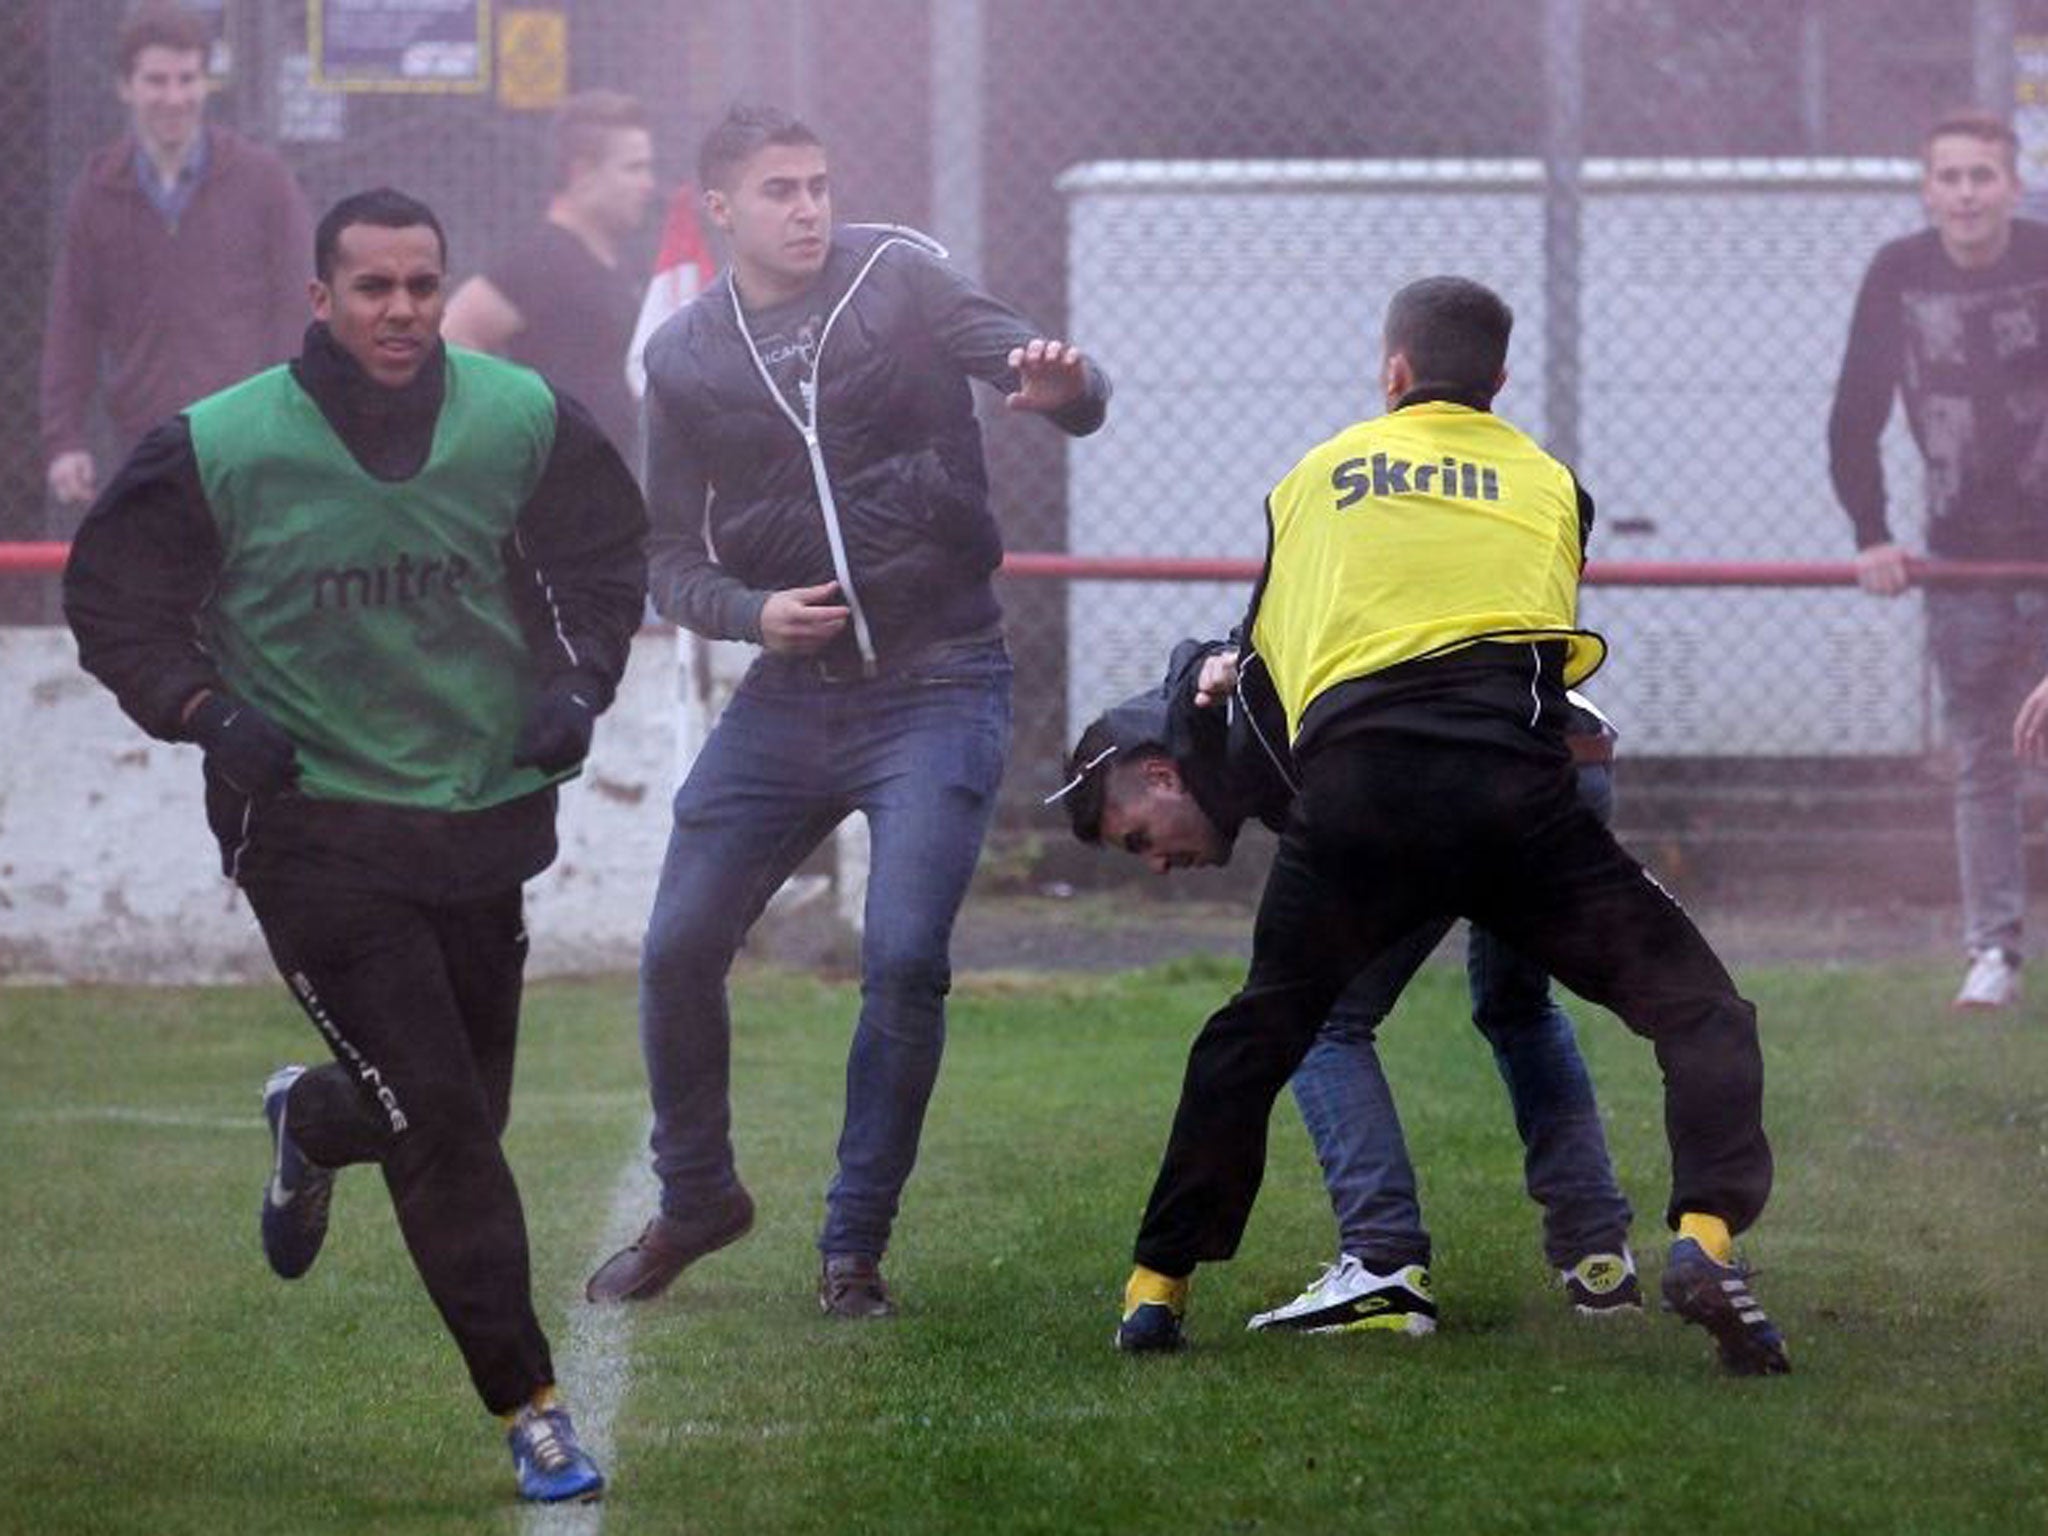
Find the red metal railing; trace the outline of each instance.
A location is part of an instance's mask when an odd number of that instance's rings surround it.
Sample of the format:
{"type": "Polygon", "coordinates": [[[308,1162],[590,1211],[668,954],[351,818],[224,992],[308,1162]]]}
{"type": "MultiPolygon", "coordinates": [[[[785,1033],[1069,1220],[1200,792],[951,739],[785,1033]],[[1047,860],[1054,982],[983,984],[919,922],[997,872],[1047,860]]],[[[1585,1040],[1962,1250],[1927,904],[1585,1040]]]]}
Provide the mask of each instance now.
{"type": "Polygon", "coordinates": [[[27,576],[59,573],[70,547],[62,542],[32,542],[10,543],[0,542],[0,576],[13,575],[27,576]]]}
{"type": "MultiPolygon", "coordinates": [[[[1589,561],[1583,580],[1590,585],[1658,587],[1807,587],[1850,586],[1856,583],[1855,567],[1849,561],[1825,562],[1639,561],[1589,561]]],[[[1042,578],[1195,581],[1249,581],[1257,576],[1261,562],[1245,559],[1128,557],[1012,552],[1003,563],[1005,575],[1042,578]]],[[[1918,584],[1937,585],[1982,581],[2048,581],[2048,562],[1973,562],[1909,560],[1910,577],[1918,584]]]]}
{"type": "MultiPolygon", "coordinates": [[[[1856,572],[1851,562],[1631,561],[1591,561],[1584,576],[1588,585],[1651,587],[1821,587],[1854,585],[1856,572]]],[[[1078,555],[1046,552],[1020,552],[1007,555],[1002,572],[1018,578],[1180,581],[1249,581],[1257,575],[1260,562],[1248,559],[1078,555]]],[[[1974,562],[1909,560],[1911,579],[1922,586],[1984,581],[2048,581],[2048,562],[1974,562]]],[[[34,576],[60,573],[70,546],[60,541],[0,543],[0,576],[34,576]]]]}

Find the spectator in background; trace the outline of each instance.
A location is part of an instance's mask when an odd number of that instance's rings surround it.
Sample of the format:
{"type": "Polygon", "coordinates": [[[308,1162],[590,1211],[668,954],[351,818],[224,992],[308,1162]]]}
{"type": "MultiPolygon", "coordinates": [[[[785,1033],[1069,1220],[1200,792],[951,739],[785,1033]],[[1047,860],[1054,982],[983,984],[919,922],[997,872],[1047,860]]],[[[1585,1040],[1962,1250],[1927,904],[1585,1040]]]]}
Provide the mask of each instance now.
{"type": "Polygon", "coordinates": [[[553,133],[554,191],[540,227],[458,287],[449,302],[444,333],[448,343],[507,356],[535,369],[584,405],[629,463],[638,464],[638,408],[624,371],[645,282],[624,264],[620,244],[642,224],[655,189],[651,138],[641,106],[632,97],[606,90],[572,96],[560,107],[553,133]]]}
{"type": "Polygon", "coordinates": [[[83,522],[65,573],[65,607],[85,666],[150,735],[203,748],[207,818],[288,985],[334,1060],[275,1072],[263,1092],[275,1157],[260,1216],[264,1255],[281,1279],[303,1276],[322,1248],[338,1169],[378,1165],[409,1251],[488,1411],[503,1416],[522,1498],[547,1501],[596,1497],[603,1484],[556,1396],[549,1344],[533,1311],[524,1210],[500,1141],[509,1116],[526,940],[521,887],[555,858],[556,784],[576,773],[625,664],[643,601],[645,514],[636,484],[587,414],[527,368],[439,345],[446,243],[432,210],[388,187],[343,199],[322,219],[314,246],[313,318],[299,357],[201,401],[150,431],[83,522]]]}
{"type": "MultiPolygon", "coordinates": [[[[1894,598],[1909,585],[1908,552],[1892,537],[1879,442],[1897,396],[1926,465],[1928,554],[1962,560],[2048,560],[2048,225],[2014,217],[2021,196],[2015,132],[2002,118],[1968,111],[1942,119],[1925,136],[1922,193],[1934,227],[1884,245],[1871,262],[1858,294],[1829,424],[1830,468],[1836,492],[1854,527],[1858,583],[1871,594],[1894,598]]],[[[1960,1008],[2002,1008],[2020,998],[2025,890],[2017,763],[2010,745],[2014,716],[2029,685],[2048,667],[2048,589],[1989,583],[1931,589],[1925,595],[1928,638],[1959,763],[1954,809],[1968,969],[1954,1004],[1960,1008]]]]}
{"type": "Polygon", "coordinates": [[[873,842],[862,939],[863,1001],[849,1056],[837,1175],[827,1193],[817,1300],[829,1317],[884,1318],[896,1310],[880,1269],[943,1053],[951,930],[995,806],[1010,726],[1011,668],[992,576],[1002,559],[970,384],[978,378],[1071,435],[1091,433],[1105,420],[1109,382],[1076,348],[1045,336],[950,265],[932,240],[896,226],[833,225],[826,150],[811,129],[775,110],[736,108],[706,137],[698,165],[708,219],[730,240],[729,272],[662,327],[647,350],[651,594],[661,614],[699,633],[762,647],[682,785],[643,952],[640,1006],[661,1204],[639,1238],[591,1276],[589,1299],[612,1303],[656,1297],[691,1263],[749,1231],[755,1208],[737,1173],[730,1132],[728,970],[745,935],[783,879],[850,813],[866,816],[873,842]]]}
{"type": "Polygon", "coordinates": [[[171,4],[142,5],[119,30],[116,52],[116,92],[130,115],[129,131],[91,158],[70,199],[49,293],[41,374],[42,443],[48,488],[62,506],[81,507],[97,494],[98,469],[88,442],[91,406],[105,369],[105,406],[114,431],[116,458],[125,457],[149,428],[195,400],[294,354],[305,319],[305,269],[312,225],[303,196],[280,158],[234,132],[205,124],[207,31],[200,18],[171,4]]]}
{"type": "MultiPolygon", "coordinates": [[[[1375,1048],[1375,1031],[1452,924],[1447,916],[1426,922],[1351,980],[1290,1082],[1319,1159],[1338,1225],[1339,1256],[1298,1299],[1250,1319],[1252,1330],[1434,1332],[1438,1313],[1429,1271],[1432,1250],[1398,1114],[1375,1048]]],[[[1079,840],[1135,854],[1157,871],[1226,864],[1247,819],[1282,832],[1296,792],[1283,719],[1260,722],[1237,693],[1237,651],[1190,640],[1176,647],[1163,683],[1108,710],[1083,731],[1069,759],[1067,784],[1051,799],[1064,805],[1079,840]]],[[[1467,964],[1474,1023],[1492,1047],[1525,1148],[1526,1190],[1544,1209],[1544,1249],[1570,1305],[1586,1315],[1641,1314],[1641,1290],[1626,1236],[1633,1214],[1614,1177],[1592,1083],[1568,1014],[1553,1000],[1545,973],[1480,927],[1469,934],[1467,964]]],[[[1564,733],[1577,768],[1578,800],[1606,823],[1611,808],[1612,726],[1574,693],[1564,733]]]]}

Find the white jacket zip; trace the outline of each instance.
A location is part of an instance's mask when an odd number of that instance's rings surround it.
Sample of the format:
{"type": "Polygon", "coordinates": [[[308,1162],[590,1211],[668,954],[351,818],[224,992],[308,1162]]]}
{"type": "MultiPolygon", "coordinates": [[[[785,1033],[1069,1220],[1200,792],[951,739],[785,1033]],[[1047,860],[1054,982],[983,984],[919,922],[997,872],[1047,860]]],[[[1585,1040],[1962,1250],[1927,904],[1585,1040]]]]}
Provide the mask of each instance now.
{"type": "Polygon", "coordinates": [[[806,410],[800,415],[790,404],[759,355],[730,273],[726,283],[733,305],[735,317],[757,371],[772,400],[803,437],[837,582],[849,609],[864,676],[876,675],[877,657],[865,611],[852,577],[836,503],[817,428],[817,379],[822,369],[826,343],[836,320],[881,254],[895,243],[918,244],[943,258],[948,254],[942,246],[917,231],[902,229],[886,238],[871,251],[820,330],[808,383],[800,388],[806,410]]]}

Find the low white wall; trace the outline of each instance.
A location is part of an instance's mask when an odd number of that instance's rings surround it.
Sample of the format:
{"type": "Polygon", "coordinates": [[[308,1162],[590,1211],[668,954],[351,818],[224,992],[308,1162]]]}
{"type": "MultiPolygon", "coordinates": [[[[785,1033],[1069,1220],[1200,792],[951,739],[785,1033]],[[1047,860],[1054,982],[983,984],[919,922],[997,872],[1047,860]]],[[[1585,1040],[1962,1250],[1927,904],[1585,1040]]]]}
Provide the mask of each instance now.
{"type": "MultiPolygon", "coordinates": [[[[198,749],[152,741],[120,713],[108,692],[79,669],[71,636],[62,628],[0,628],[0,981],[197,982],[274,975],[247,905],[219,872],[218,851],[204,825],[198,749]]],[[[561,856],[527,891],[533,974],[633,968],[666,841],[679,752],[691,748],[698,724],[684,717],[677,645],[668,633],[639,636],[618,700],[601,721],[584,774],[562,788],[561,856]]]]}

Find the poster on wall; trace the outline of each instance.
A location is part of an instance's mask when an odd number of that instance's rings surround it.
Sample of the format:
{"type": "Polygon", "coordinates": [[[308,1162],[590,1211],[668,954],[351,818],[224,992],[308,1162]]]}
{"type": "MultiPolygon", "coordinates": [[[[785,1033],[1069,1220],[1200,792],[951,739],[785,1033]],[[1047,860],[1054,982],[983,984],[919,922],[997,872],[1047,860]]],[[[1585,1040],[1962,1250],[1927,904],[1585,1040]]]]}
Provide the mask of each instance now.
{"type": "Polygon", "coordinates": [[[347,97],[341,92],[316,88],[312,82],[310,57],[303,51],[291,51],[280,56],[277,62],[276,139],[288,143],[342,143],[346,136],[347,97]]]}
{"type": "Polygon", "coordinates": [[[546,110],[559,106],[566,92],[568,75],[568,25],[566,13],[558,7],[507,7],[499,12],[497,27],[497,97],[499,105],[513,110],[546,110]]]}
{"type": "Polygon", "coordinates": [[[2014,103],[2013,124],[2019,143],[2019,172],[2023,188],[2022,212],[2037,218],[2048,217],[2048,35],[2019,35],[2014,38],[2014,103]]]}
{"type": "Polygon", "coordinates": [[[489,83],[490,0],[309,0],[307,16],[313,87],[322,89],[363,92],[481,92],[489,83]]]}

